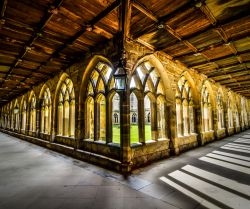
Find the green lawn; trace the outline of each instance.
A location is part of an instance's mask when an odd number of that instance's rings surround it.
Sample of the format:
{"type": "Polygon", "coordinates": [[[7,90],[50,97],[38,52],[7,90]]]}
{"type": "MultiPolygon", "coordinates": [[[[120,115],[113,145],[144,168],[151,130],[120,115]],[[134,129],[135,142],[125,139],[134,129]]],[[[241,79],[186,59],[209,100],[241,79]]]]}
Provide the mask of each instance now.
{"type": "MultiPolygon", "coordinates": [[[[131,145],[133,143],[137,143],[138,141],[139,136],[138,135],[138,126],[136,125],[131,125],[130,128],[131,145]]],[[[116,143],[120,143],[120,129],[119,125],[113,125],[113,142],[116,143]]],[[[151,129],[150,125],[145,125],[145,134],[146,140],[151,140],[151,129]]]]}

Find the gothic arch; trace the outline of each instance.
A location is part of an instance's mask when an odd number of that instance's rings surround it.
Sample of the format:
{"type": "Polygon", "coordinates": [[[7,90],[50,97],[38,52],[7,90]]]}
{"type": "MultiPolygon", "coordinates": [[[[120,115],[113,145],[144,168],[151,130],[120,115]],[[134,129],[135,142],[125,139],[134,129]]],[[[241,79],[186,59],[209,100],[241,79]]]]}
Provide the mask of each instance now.
{"type": "Polygon", "coordinates": [[[51,126],[52,104],[52,100],[50,91],[49,87],[45,84],[44,84],[41,89],[39,96],[39,100],[40,116],[40,132],[46,134],[50,134],[51,132],[51,126]]]}
{"type": "Polygon", "coordinates": [[[131,138],[131,143],[140,142],[144,143],[152,140],[156,141],[161,138],[166,139],[167,137],[167,128],[166,115],[166,110],[168,105],[170,105],[170,101],[172,101],[171,95],[173,94],[171,87],[170,81],[167,74],[163,75],[166,71],[163,66],[157,58],[153,55],[147,55],[139,60],[132,70],[131,74],[129,76],[128,86],[130,90],[130,118],[131,122],[135,111],[131,110],[131,108],[133,106],[136,106],[132,103],[135,99],[137,107],[136,108],[138,112],[138,123],[137,128],[134,127],[134,123],[131,123],[130,129],[138,130],[137,139],[133,138],[134,133],[132,131],[131,138]]]}
{"type": "Polygon", "coordinates": [[[90,62],[87,68],[84,73],[81,86],[80,93],[80,98],[81,104],[79,108],[79,113],[84,115],[84,120],[80,123],[81,130],[84,130],[83,138],[86,140],[96,141],[100,141],[108,143],[111,142],[120,143],[120,126],[118,126],[117,130],[114,130],[114,125],[120,124],[120,117],[117,121],[117,123],[113,124],[112,116],[116,111],[118,118],[120,116],[120,93],[115,89],[114,76],[113,76],[115,71],[112,65],[106,58],[99,56],[95,56],[90,62]],[[114,106],[114,98],[119,98],[118,103],[114,106]],[[114,137],[114,131],[117,133],[114,137]]]}
{"type": "Polygon", "coordinates": [[[201,90],[201,115],[202,119],[201,122],[202,132],[206,132],[213,131],[214,129],[214,110],[216,106],[215,104],[214,93],[210,83],[207,79],[203,83],[201,90]]]}
{"type": "Polygon", "coordinates": [[[53,125],[55,132],[56,135],[65,137],[69,137],[74,138],[75,134],[75,108],[76,110],[75,103],[75,86],[72,80],[68,74],[66,73],[62,73],[58,82],[55,93],[53,104],[53,112],[56,114],[53,114],[53,125]]]}
{"type": "MultiPolygon", "coordinates": [[[[88,79],[92,71],[96,66],[99,62],[107,63],[106,64],[112,69],[114,69],[114,67],[110,61],[106,58],[104,56],[98,55],[94,55],[90,61],[89,62],[86,68],[83,73],[82,77],[80,81],[81,81],[79,97],[80,104],[84,104],[84,103],[86,99],[86,90],[88,87],[88,79]]],[[[79,107],[80,113],[82,107],[81,106],[83,105],[80,105],[79,107]]]]}
{"type": "Polygon", "coordinates": [[[192,96],[194,104],[195,105],[199,105],[200,103],[200,97],[199,92],[197,86],[197,85],[191,75],[188,71],[187,69],[186,71],[185,71],[179,76],[178,80],[178,82],[180,78],[183,77],[188,81],[190,87],[192,92],[192,96]]]}
{"type": "Polygon", "coordinates": [[[36,132],[36,114],[37,102],[37,98],[34,91],[32,90],[29,95],[28,104],[28,118],[29,124],[28,122],[29,127],[29,131],[34,132],[36,132]]]}
{"type": "Polygon", "coordinates": [[[27,94],[26,94],[22,96],[20,105],[21,119],[21,131],[25,132],[26,131],[27,121],[27,113],[28,115],[27,110],[28,109],[27,102],[27,94]]]}
{"type": "MultiPolygon", "coordinates": [[[[133,67],[131,73],[133,75],[134,72],[141,63],[148,61],[153,67],[157,68],[157,71],[163,82],[163,85],[165,93],[166,100],[173,103],[175,100],[175,92],[173,91],[171,85],[172,87],[173,82],[169,79],[169,75],[167,70],[163,65],[159,59],[153,54],[149,54],[137,60],[136,64],[133,67]]],[[[130,76],[129,75],[128,86],[131,86],[132,76],[130,76]]]]}
{"type": "Polygon", "coordinates": [[[194,130],[195,124],[195,116],[193,94],[193,90],[191,86],[189,81],[187,80],[185,76],[181,76],[177,83],[176,92],[176,123],[177,129],[176,129],[178,137],[179,136],[187,136],[192,134],[196,131],[194,130]]]}

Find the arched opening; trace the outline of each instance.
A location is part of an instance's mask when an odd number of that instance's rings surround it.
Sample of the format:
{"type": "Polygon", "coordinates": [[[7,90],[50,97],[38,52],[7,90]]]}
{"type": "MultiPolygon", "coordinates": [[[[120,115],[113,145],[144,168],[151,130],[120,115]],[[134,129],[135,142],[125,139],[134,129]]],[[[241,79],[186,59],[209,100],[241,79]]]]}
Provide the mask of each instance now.
{"type": "Polygon", "coordinates": [[[51,99],[49,87],[44,90],[42,89],[41,105],[41,114],[40,125],[40,129],[41,133],[48,134],[52,133],[51,132],[51,126],[50,128],[51,122],[51,99]]]}
{"type": "Polygon", "coordinates": [[[120,143],[120,117],[119,119],[120,111],[120,97],[117,93],[113,96],[112,101],[112,116],[113,114],[112,123],[112,141],[115,143],[120,143]]]}
{"type": "Polygon", "coordinates": [[[166,117],[165,102],[163,98],[164,97],[158,96],[157,101],[157,122],[158,134],[158,138],[166,138],[166,117]]]}
{"type": "Polygon", "coordinates": [[[64,123],[63,130],[63,136],[67,136],[65,137],[69,136],[69,119],[70,115],[69,106],[69,102],[67,101],[64,102],[63,111],[64,109],[63,116],[63,125],[64,123]]]}
{"type": "Polygon", "coordinates": [[[184,76],[183,76],[179,79],[176,92],[176,111],[177,135],[180,136],[187,136],[193,133],[194,133],[194,118],[193,101],[192,94],[189,82],[186,80],[184,76]]]}
{"type": "Polygon", "coordinates": [[[120,144],[120,97],[115,88],[114,81],[114,70],[106,63],[99,61],[88,74],[87,77],[88,83],[85,84],[87,87],[85,107],[87,108],[85,115],[85,129],[87,130],[85,136],[86,139],[90,139],[96,141],[102,141],[108,143],[112,142],[115,143],[120,144]]]}
{"type": "Polygon", "coordinates": [[[34,93],[33,92],[30,100],[30,113],[29,111],[30,117],[30,124],[29,129],[31,132],[35,132],[36,130],[36,98],[34,93]]]}
{"type": "Polygon", "coordinates": [[[213,130],[213,117],[212,106],[210,96],[207,88],[204,84],[202,88],[201,99],[201,103],[202,121],[202,128],[203,132],[207,132],[213,130]]]}
{"type": "MultiPolygon", "coordinates": [[[[232,103],[230,99],[228,101],[228,108],[227,112],[228,116],[228,126],[229,128],[233,128],[234,127],[233,118],[233,114],[232,103]]],[[[239,112],[235,111],[238,112],[236,114],[239,112]]]]}
{"type": "Polygon", "coordinates": [[[106,100],[104,95],[102,94],[101,93],[98,97],[97,104],[97,111],[98,125],[98,140],[101,141],[105,141],[106,137],[106,100]]]}
{"type": "Polygon", "coordinates": [[[26,117],[27,111],[27,106],[26,101],[23,101],[22,112],[21,114],[22,118],[22,123],[21,128],[24,132],[26,129],[26,119],[27,121],[26,117]]]}
{"type": "Polygon", "coordinates": [[[163,83],[157,70],[150,61],[144,61],[138,65],[132,75],[130,82],[130,88],[131,92],[130,99],[130,111],[131,133],[130,135],[131,139],[131,143],[136,142],[145,142],[153,140],[157,140],[160,138],[166,138],[166,116],[165,118],[166,111],[165,92],[163,83]],[[139,129],[137,132],[139,134],[135,136],[140,138],[136,140],[133,133],[133,128],[139,129]],[[133,93],[136,92],[137,96],[133,93]]]}
{"type": "Polygon", "coordinates": [[[93,97],[91,97],[89,96],[87,100],[87,107],[86,111],[87,115],[87,121],[88,121],[86,125],[87,135],[87,137],[88,139],[93,141],[94,139],[94,101],[93,97]]]}
{"type": "Polygon", "coordinates": [[[145,141],[149,141],[152,140],[152,136],[151,121],[152,121],[151,116],[152,115],[151,112],[152,112],[151,105],[152,107],[150,99],[147,94],[144,98],[144,108],[145,124],[145,129],[144,127],[145,133],[145,141]]]}
{"type": "Polygon", "coordinates": [[[66,78],[66,79],[62,81],[60,89],[58,93],[58,97],[57,116],[57,135],[66,137],[70,137],[74,138],[75,132],[75,99],[73,83],[70,78],[66,78]]]}
{"type": "Polygon", "coordinates": [[[132,145],[133,143],[137,143],[139,142],[139,138],[138,121],[138,116],[137,118],[138,112],[138,101],[136,95],[132,92],[130,95],[130,134],[131,140],[130,138],[132,145]]]}
{"type": "Polygon", "coordinates": [[[61,102],[59,102],[58,106],[57,115],[58,117],[57,126],[58,124],[57,129],[57,134],[61,136],[63,135],[63,103],[61,102]]]}
{"type": "Polygon", "coordinates": [[[217,97],[217,120],[218,128],[219,130],[225,128],[224,115],[224,109],[223,105],[222,96],[220,92],[218,92],[217,97]]]}

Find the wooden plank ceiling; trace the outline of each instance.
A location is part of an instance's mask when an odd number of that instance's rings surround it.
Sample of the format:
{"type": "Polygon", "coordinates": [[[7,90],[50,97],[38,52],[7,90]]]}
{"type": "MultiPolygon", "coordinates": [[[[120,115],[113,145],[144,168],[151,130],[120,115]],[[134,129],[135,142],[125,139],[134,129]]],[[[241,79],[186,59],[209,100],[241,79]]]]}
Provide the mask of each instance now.
{"type": "MultiPolygon", "coordinates": [[[[0,7],[1,11],[0,24],[0,104],[6,102],[43,81],[53,76],[58,72],[66,68],[83,56],[86,52],[112,38],[118,33],[119,25],[118,8],[122,0],[34,0],[2,0],[0,7]]],[[[131,0],[132,7],[129,37],[154,50],[166,53],[171,59],[180,61],[188,67],[192,68],[238,93],[250,98],[250,8],[250,0],[198,0],[131,0]]]]}

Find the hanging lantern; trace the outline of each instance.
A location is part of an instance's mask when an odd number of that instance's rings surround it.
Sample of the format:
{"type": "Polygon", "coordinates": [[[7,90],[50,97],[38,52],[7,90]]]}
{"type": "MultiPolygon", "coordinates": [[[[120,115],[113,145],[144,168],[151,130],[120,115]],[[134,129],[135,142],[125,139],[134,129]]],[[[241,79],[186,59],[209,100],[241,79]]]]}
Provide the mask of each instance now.
{"type": "Polygon", "coordinates": [[[114,72],[115,86],[117,91],[124,91],[126,90],[127,80],[127,75],[124,67],[121,61],[120,61],[117,67],[117,69],[115,73],[114,72]]]}

